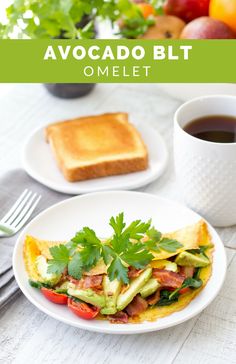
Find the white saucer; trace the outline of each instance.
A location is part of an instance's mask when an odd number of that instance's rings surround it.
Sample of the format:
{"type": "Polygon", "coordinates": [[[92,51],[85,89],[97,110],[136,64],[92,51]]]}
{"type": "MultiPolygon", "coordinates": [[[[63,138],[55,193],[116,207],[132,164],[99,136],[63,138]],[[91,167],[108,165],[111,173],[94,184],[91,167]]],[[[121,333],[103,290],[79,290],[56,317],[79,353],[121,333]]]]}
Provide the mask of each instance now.
{"type": "Polygon", "coordinates": [[[27,140],[23,150],[23,166],[27,173],[34,179],[52,189],[63,193],[72,194],[81,194],[91,192],[109,190],[126,190],[138,188],[150,183],[162,175],[167,163],[168,155],[164,141],[158,132],[149,126],[145,125],[141,125],[137,127],[148,149],[149,155],[149,168],[144,171],[115,176],[100,178],[84,181],[71,183],[66,181],[56,164],[51,150],[49,144],[46,143],[44,135],[44,128],[40,128],[33,132],[27,140]]]}

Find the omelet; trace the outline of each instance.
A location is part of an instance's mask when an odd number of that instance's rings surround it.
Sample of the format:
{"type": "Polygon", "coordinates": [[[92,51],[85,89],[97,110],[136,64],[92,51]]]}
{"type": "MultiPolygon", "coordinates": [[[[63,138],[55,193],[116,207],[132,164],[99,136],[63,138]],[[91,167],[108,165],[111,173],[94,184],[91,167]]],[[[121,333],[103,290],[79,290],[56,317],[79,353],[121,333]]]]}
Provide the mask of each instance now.
{"type": "MultiPolygon", "coordinates": [[[[202,279],[202,284],[200,288],[194,289],[190,289],[185,293],[178,296],[178,301],[166,306],[160,306],[156,305],[148,307],[145,311],[140,313],[137,317],[129,317],[128,322],[133,323],[147,321],[153,321],[166,316],[183,309],[193,300],[206,285],[211,276],[212,270],[212,265],[214,246],[206,223],[202,220],[201,220],[195,224],[188,226],[173,232],[163,234],[163,237],[176,240],[182,244],[182,246],[174,252],[171,252],[164,250],[158,252],[152,251],[154,257],[152,261],[148,263],[147,269],[156,269],[172,271],[175,274],[180,271],[179,265],[175,261],[178,254],[186,251],[190,251],[198,249],[202,246],[207,247],[203,253],[209,258],[209,265],[200,268],[198,278],[202,279]]],[[[30,236],[26,236],[23,250],[25,266],[30,280],[41,282],[45,283],[37,265],[38,259],[40,257],[47,261],[52,258],[50,252],[50,248],[61,244],[65,244],[65,242],[55,242],[43,240],[30,236]]],[[[101,258],[96,265],[87,272],[84,272],[84,276],[91,279],[89,276],[107,275],[107,266],[101,258]]],[[[137,293],[141,293],[140,289],[137,293]]],[[[125,290],[123,289],[121,293],[125,290]]]]}

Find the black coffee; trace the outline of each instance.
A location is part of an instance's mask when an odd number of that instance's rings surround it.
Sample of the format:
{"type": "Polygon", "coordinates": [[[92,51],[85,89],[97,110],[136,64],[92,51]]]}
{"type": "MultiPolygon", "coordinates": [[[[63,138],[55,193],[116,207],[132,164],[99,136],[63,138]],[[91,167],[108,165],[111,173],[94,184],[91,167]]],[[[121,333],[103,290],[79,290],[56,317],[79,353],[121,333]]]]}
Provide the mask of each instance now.
{"type": "Polygon", "coordinates": [[[206,116],[193,120],[187,124],[184,130],[191,135],[197,138],[207,141],[221,143],[231,143],[236,142],[236,117],[229,116],[223,115],[209,115],[211,116],[206,116]]]}

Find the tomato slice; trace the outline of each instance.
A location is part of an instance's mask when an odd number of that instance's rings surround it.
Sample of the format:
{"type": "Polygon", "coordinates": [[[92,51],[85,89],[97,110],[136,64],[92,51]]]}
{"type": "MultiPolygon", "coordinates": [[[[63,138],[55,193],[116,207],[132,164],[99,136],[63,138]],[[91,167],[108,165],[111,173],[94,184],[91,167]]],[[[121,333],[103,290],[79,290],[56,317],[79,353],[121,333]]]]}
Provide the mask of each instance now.
{"type": "Polygon", "coordinates": [[[42,294],[50,301],[56,304],[66,305],[68,300],[68,296],[64,294],[58,293],[53,290],[48,288],[42,287],[41,290],[42,294]]]}
{"type": "Polygon", "coordinates": [[[89,305],[86,303],[82,302],[78,302],[70,298],[68,300],[68,306],[71,311],[76,315],[81,318],[88,320],[94,319],[98,314],[100,310],[101,309],[95,306],[89,305]]]}
{"type": "Polygon", "coordinates": [[[191,290],[189,287],[185,287],[179,290],[180,295],[181,294],[189,293],[191,290]]]}

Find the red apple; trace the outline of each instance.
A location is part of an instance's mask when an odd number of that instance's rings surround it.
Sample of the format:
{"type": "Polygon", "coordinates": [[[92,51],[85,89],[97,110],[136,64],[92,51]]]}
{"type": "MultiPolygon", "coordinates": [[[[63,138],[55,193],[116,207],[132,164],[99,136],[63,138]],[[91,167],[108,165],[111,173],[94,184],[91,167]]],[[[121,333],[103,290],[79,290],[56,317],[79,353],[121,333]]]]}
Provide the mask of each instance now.
{"type": "Polygon", "coordinates": [[[208,17],[201,17],[199,18],[194,20],[186,25],[181,34],[181,38],[184,39],[235,39],[236,36],[234,32],[224,23],[218,20],[208,17]]]}
{"type": "Polygon", "coordinates": [[[194,19],[203,16],[207,16],[209,12],[209,4],[210,0],[166,0],[164,4],[164,12],[169,15],[174,15],[182,19],[186,22],[189,22],[194,19]]]}

